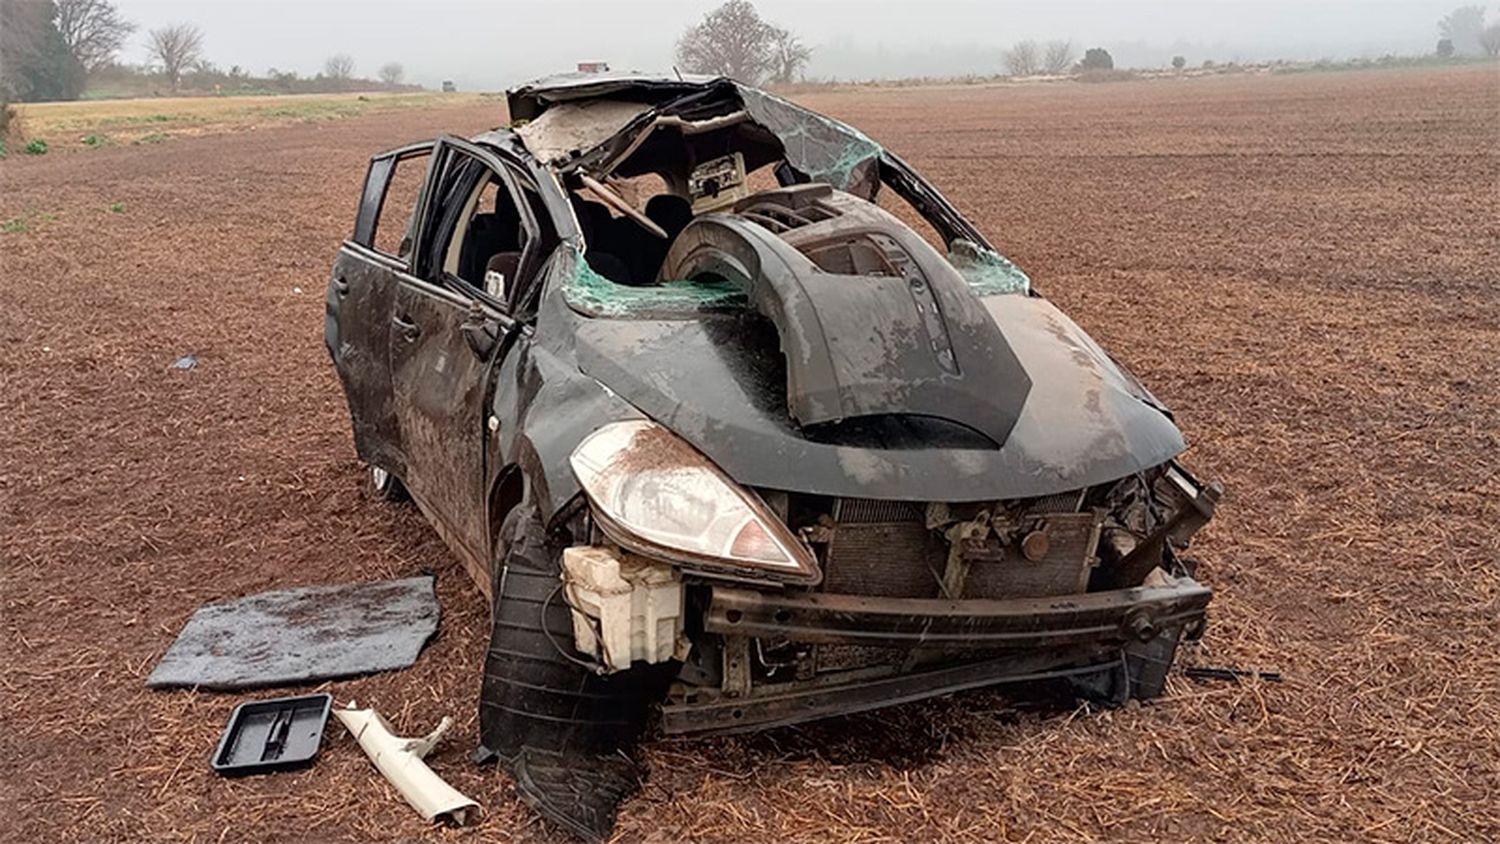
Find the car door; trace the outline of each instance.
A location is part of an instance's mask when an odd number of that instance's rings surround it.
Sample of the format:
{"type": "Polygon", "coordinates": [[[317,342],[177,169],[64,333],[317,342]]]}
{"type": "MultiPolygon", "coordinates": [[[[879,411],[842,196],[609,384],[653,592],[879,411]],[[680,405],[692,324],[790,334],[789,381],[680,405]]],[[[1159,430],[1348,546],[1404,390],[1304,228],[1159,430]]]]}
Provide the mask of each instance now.
{"type": "Polygon", "coordinates": [[[361,459],[403,478],[406,469],[396,417],[389,362],[390,326],[397,290],[403,278],[411,278],[419,225],[423,217],[421,206],[434,144],[430,142],[403,147],[377,155],[370,162],[352,237],[342,244],[332,270],[325,306],[325,342],[344,388],[351,415],[356,450],[361,459]]]}
{"type": "Polygon", "coordinates": [[[510,317],[503,274],[478,270],[497,255],[514,255],[507,265],[519,266],[521,253],[534,238],[535,222],[505,167],[489,152],[454,137],[438,141],[427,197],[426,215],[417,249],[417,273],[398,284],[390,320],[390,364],[396,416],[406,467],[404,484],[479,582],[488,582],[485,476],[487,412],[497,356],[511,344],[498,340],[517,326],[510,317]]]}

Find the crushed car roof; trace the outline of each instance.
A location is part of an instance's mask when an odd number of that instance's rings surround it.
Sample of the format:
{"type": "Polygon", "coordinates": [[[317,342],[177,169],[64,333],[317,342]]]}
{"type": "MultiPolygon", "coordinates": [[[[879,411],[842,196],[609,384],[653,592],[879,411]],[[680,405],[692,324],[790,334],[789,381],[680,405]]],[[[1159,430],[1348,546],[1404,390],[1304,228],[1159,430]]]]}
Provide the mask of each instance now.
{"type": "Polygon", "coordinates": [[[777,96],[724,77],[698,76],[669,77],[635,73],[584,74],[574,73],[545,78],[516,87],[507,93],[510,115],[526,148],[539,160],[560,169],[597,166],[612,158],[615,164],[635,147],[589,156],[617,138],[637,136],[659,120],[695,132],[727,126],[737,115],[777,139],[786,162],[810,180],[824,182],[867,199],[872,198],[878,181],[877,166],[885,152],[881,146],[855,128],[792,103],[777,96]]]}

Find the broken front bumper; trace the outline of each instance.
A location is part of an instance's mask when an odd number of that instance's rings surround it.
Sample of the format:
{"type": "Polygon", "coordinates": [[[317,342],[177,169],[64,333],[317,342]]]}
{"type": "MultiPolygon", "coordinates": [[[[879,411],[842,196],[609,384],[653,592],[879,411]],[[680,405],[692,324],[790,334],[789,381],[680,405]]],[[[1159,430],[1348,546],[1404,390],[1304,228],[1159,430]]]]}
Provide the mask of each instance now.
{"type": "Polygon", "coordinates": [[[1202,623],[1212,591],[1184,577],[1170,584],[1050,598],[957,600],[899,599],[827,594],[782,594],[714,586],[704,616],[704,632],[725,636],[723,694],[700,700],[671,700],[663,708],[663,729],[670,734],[739,732],[866,710],[983,686],[1089,674],[1120,664],[1130,651],[1164,642],[1169,656],[1181,632],[1202,623]],[[947,659],[940,664],[872,671],[849,671],[778,683],[756,682],[750,675],[748,641],[769,639],[824,645],[856,645],[943,653],[947,659]]]}

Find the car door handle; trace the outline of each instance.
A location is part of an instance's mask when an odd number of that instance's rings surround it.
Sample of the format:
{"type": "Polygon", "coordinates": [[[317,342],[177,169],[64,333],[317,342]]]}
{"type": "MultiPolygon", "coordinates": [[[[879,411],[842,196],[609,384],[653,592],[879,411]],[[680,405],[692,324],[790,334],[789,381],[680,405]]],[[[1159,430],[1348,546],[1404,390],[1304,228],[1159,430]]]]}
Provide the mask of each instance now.
{"type": "Polygon", "coordinates": [[[402,337],[408,342],[415,341],[421,332],[420,327],[406,315],[399,315],[392,318],[392,324],[399,332],[402,337]]]}
{"type": "Polygon", "coordinates": [[[333,284],[334,289],[337,295],[341,297],[347,295],[349,291],[349,284],[344,277],[339,276],[334,279],[333,284]]]}

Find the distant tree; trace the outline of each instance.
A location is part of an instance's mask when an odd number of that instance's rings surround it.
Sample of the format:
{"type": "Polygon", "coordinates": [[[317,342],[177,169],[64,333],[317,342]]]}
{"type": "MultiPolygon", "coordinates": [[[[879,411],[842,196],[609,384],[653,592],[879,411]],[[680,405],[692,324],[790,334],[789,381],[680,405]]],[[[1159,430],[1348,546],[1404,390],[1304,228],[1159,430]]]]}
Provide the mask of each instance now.
{"type": "Polygon", "coordinates": [[[1042,69],[1045,73],[1053,75],[1064,73],[1069,69],[1074,59],[1073,47],[1070,41],[1051,41],[1046,45],[1041,62],[1042,69]]]}
{"type": "Polygon", "coordinates": [[[1454,46],[1452,40],[1448,38],[1441,38],[1437,43],[1435,50],[1437,56],[1444,59],[1451,58],[1455,52],[1454,46]]]}
{"type": "Polygon", "coordinates": [[[771,82],[779,84],[790,84],[802,78],[805,67],[812,55],[812,48],[805,46],[796,35],[780,27],[774,27],[769,77],[771,82]]]}
{"type": "Polygon", "coordinates": [[[123,18],[110,0],[54,0],[58,12],[57,28],[72,54],[87,71],[91,73],[112,62],[120,48],[137,26],[123,18]]]}
{"type": "Polygon", "coordinates": [[[1439,21],[1438,26],[1441,36],[1451,41],[1456,53],[1463,55],[1474,55],[1481,52],[1481,36],[1485,28],[1484,24],[1485,10],[1482,5],[1470,5],[1457,8],[1439,21]]]}
{"type": "Polygon", "coordinates": [[[379,77],[381,81],[388,85],[393,86],[400,84],[404,77],[404,68],[402,64],[398,62],[390,62],[381,66],[378,72],[379,77]]]}
{"type": "Polygon", "coordinates": [[[352,78],[355,67],[355,61],[348,54],[336,54],[326,59],[324,67],[324,75],[330,79],[342,81],[352,78]]]}
{"type": "Polygon", "coordinates": [[[1479,35],[1480,46],[1486,55],[1492,58],[1500,56],[1500,22],[1496,22],[1485,27],[1479,35]]]}
{"type": "Polygon", "coordinates": [[[1105,48],[1090,48],[1085,51],[1083,59],[1078,63],[1081,71],[1092,71],[1111,70],[1115,67],[1112,57],[1105,48]]]}
{"type": "Polygon", "coordinates": [[[1004,58],[1005,65],[1009,75],[1018,77],[1035,75],[1040,69],[1040,62],[1039,49],[1036,42],[1028,39],[1017,42],[1005,53],[1004,58]]]}
{"type": "Polygon", "coordinates": [[[57,8],[51,0],[0,0],[0,101],[36,101],[76,99],[83,91],[86,73],[67,45],[57,27],[57,8]]]}
{"type": "Polygon", "coordinates": [[[708,13],[701,22],[686,29],[676,44],[676,57],[679,68],[687,72],[720,75],[753,84],[775,71],[775,50],[781,29],[762,19],[750,0],[730,0],[708,13]]]}
{"type": "Polygon", "coordinates": [[[1174,69],[1181,70],[1186,66],[1186,56],[1178,55],[1172,58],[1171,64],[1174,69]]]}
{"type": "Polygon", "coordinates": [[[160,63],[173,91],[179,90],[182,72],[201,57],[203,32],[192,24],[178,23],[149,31],[147,48],[150,55],[160,63]]]}

